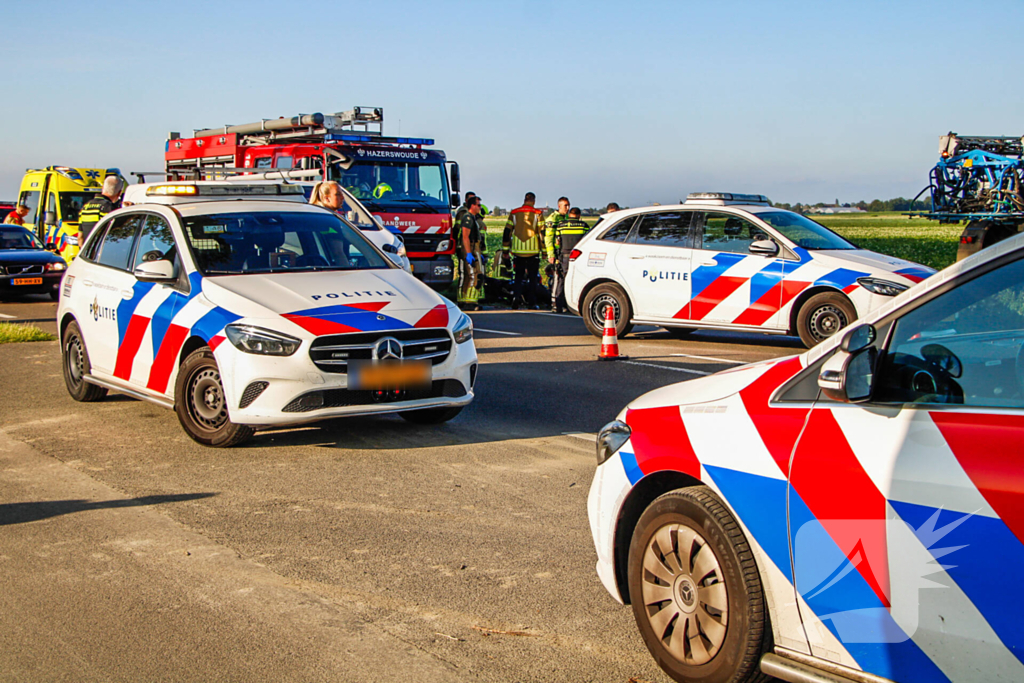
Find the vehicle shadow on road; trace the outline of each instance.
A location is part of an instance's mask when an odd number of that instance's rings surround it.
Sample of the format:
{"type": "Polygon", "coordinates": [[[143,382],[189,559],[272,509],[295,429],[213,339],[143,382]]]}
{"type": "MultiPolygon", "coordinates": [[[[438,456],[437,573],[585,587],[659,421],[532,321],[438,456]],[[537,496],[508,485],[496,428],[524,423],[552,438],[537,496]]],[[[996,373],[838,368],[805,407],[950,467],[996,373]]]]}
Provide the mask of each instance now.
{"type": "Polygon", "coordinates": [[[32,522],[73,513],[94,510],[157,505],[167,503],[188,501],[212,497],[219,494],[213,492],[202,493],[155,495],[106,501],[94,501],[78,499],[27,502],[0,504],[0,526],[32,522]]]}

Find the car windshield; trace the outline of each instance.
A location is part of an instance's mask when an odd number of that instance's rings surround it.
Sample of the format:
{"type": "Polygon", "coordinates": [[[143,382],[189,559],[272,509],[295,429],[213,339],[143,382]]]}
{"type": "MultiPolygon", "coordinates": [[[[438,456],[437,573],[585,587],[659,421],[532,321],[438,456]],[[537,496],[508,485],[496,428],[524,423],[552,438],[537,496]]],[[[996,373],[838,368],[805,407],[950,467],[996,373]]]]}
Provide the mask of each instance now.
{"type": "Polygon", "coordinates": [[[90,200],[99,194],[95,192],[62,192],[59,194],[60,204],[60,219],[65,222],[77,222],[83,205],[90,200]]]}
{"type": "Polygon", "coordinates": [[[759,212],[754,214],[759,218],[774,228],[797,246],[809,250],[851,250],[859,248],[822,225],[799,214],[788,211],[774,211],[772,212],[759,212]]]}
{"type": "Polygon", "coordinates": [[[448,210],[448,195],[444,169],[442,163],[417,164],[402,162],[358,162],[346,170],[337,165],[331,167],[331,179],[336,180],[372,211],[394,211],[408,213],[432,213],[448,210]]]}
{"type": "Polygon", "coordinates": [[[0,249],[4,250],[17,249],[41,249],[44,247],[37,238],[27,230],[22,228],[5,228],[0,231],[0,249]]]}
{"type": "Polygon", "coordinates": [[[184,230],[197,266],[204,275],[307,271],[335,271],[391,268],[390,263],[354,228],[328,212],[242,212],[199,215],[183,219],[184,230]]]}

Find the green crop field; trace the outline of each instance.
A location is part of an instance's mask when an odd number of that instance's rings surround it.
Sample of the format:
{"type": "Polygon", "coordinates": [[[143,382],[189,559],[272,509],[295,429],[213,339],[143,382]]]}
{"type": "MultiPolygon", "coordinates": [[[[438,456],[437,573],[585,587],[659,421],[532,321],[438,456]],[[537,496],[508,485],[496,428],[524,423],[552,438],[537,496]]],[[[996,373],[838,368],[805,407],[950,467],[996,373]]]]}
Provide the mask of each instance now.
{"type": "MultiPolygon", "coordinates": [[[[955,260],[959,237],[963,228],[960,224],[944,225],[918,218],[911,218],[899,213],[865,213],[813,216],[812,218],[863,248],[940,269],[952,264],[955,260]]],[[[487,218],[486,222],[488,229],[486,236],[486,251],[492,254],[500,245],[505,218],[487,218]]],[[[586,219],[592,225],[597,219],[586,219]]]]}

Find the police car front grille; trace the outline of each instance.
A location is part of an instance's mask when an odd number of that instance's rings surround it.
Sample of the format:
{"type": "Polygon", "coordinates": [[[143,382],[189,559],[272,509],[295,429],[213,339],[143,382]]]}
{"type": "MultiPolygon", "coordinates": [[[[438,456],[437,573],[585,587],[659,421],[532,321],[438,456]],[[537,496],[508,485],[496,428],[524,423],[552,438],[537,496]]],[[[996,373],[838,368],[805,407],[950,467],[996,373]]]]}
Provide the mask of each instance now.
{"type": "MultiPolygon", "coordinates": [[[[286,413],[303,413],[321,409],[380,404],[385,405],[396,401],[389,397],[381,399],[380,393],[370,390],[329,389],[306,393],[290,401],[282,410],[286,413]]],[[[467,395],[466,387],[458,379],[434,380],[429,388],[404,391],[396,400],[401,402],[434,398],[458,398],[467,395]]]]}
{"type": "Polygon", "coordinates": [[[446,328],[411,328],[409,329],[374,332],[363,332],[319,337],[312,342],[309,353],[312,361],[319,370],[334,374],[346,374],[349,362],[353,360],[371,360],[374,346],[381,338],[390,337],[396,339],[403,346],[403,360],[430,360],[434,366],[444,362],[450,354],[453,342],[446,328]]]}

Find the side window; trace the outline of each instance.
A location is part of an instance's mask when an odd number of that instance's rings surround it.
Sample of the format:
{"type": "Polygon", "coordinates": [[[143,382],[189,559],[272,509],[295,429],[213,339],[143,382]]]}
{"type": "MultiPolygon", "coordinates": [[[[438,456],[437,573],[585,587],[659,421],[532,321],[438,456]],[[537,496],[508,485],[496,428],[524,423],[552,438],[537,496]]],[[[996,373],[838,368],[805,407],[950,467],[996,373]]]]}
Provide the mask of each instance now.
{"type": "Polygon", "coordinates": [[[284,169],[291,169],[293,166],[293,157],[289,156],[278,156],[274,165],[275,168],[284,169]]]}
{"type": "Polygon", "coordinates": [[[57,200],[55,192],[49,192],[46,210],[48,212],[52,212],[55,218],[59,218],[57,211],[57,200]]]}
{"type": "Polygon", "coordinates": [[[143,219],[140,215],[117,217],[107,231],[100,246],[96,262],[103,265],[122,270],[127,270],[137,230],[143,219]]]}
{"type": "Polygon", "coordinates": [[[1018,260],[993,270],[939,295],[899,318],[895,323],[879,374],[874,400],[882,402],[945,404],[985,407],[1024,408],[1024,260],[1018,260]]]}
{"type": "Polygon", "coordinates": [[[269,157],[264,157],[256,158],[254,166],[256,168],[267,169],[271,168],[272,158],[268,156],[269,157]]]}
{"type": "Polygon", "coordinates": [[[40,200],[40,192],[36,190],[22,192],[19,198],[19,203],[23,203],[27,205],[31,211],[23,218],[26,225],[36,223],[37,210],[40,200]]]}
{"type": "Polygon", "coordinates": [[[676,247],[687,248],[691,247],[690,236],[690,226],[693,212],[687,211],[678,212],[671,212],[648,214],[642,216],[637,230],[635,244],[640,245],[676,247]]]}
{"type": "Polygon", "coordinates": [[[96,258],[99,251],[99,247],[103,240],[103,237],[106,232],[106,227],[99,230],[94,230],[89,236],[89,240],[85,246],[84,250],[80,253],[78,257],[90,262],[96,262],[96,258]]]}
{"type": "Polygon", "coordinates": [[[616,242],[626,242],[629,236],[631,230],[636,220],[636,216],[632,216],[615,223],[604,232],[599,238],[600,240],[616,242]]]}
{"type": "Polygon", "coordinates": [[[140,235],[132,266],[132,271],[143,263],[161,260],[168,260],[175,264],[177,271],[178,259],[177,251],[170,227],[162,217],[154,215],[146,215],[140,235]]]}
{"type": "Polygon", "coordinates": [[[745,219],[731,214],[714,212],[707,212],[705,216],[702,240],[695,246],[705,250],[734,253],[748,254],[750,245],[760,239],[771,239],[764,231],[745,219]]]}

